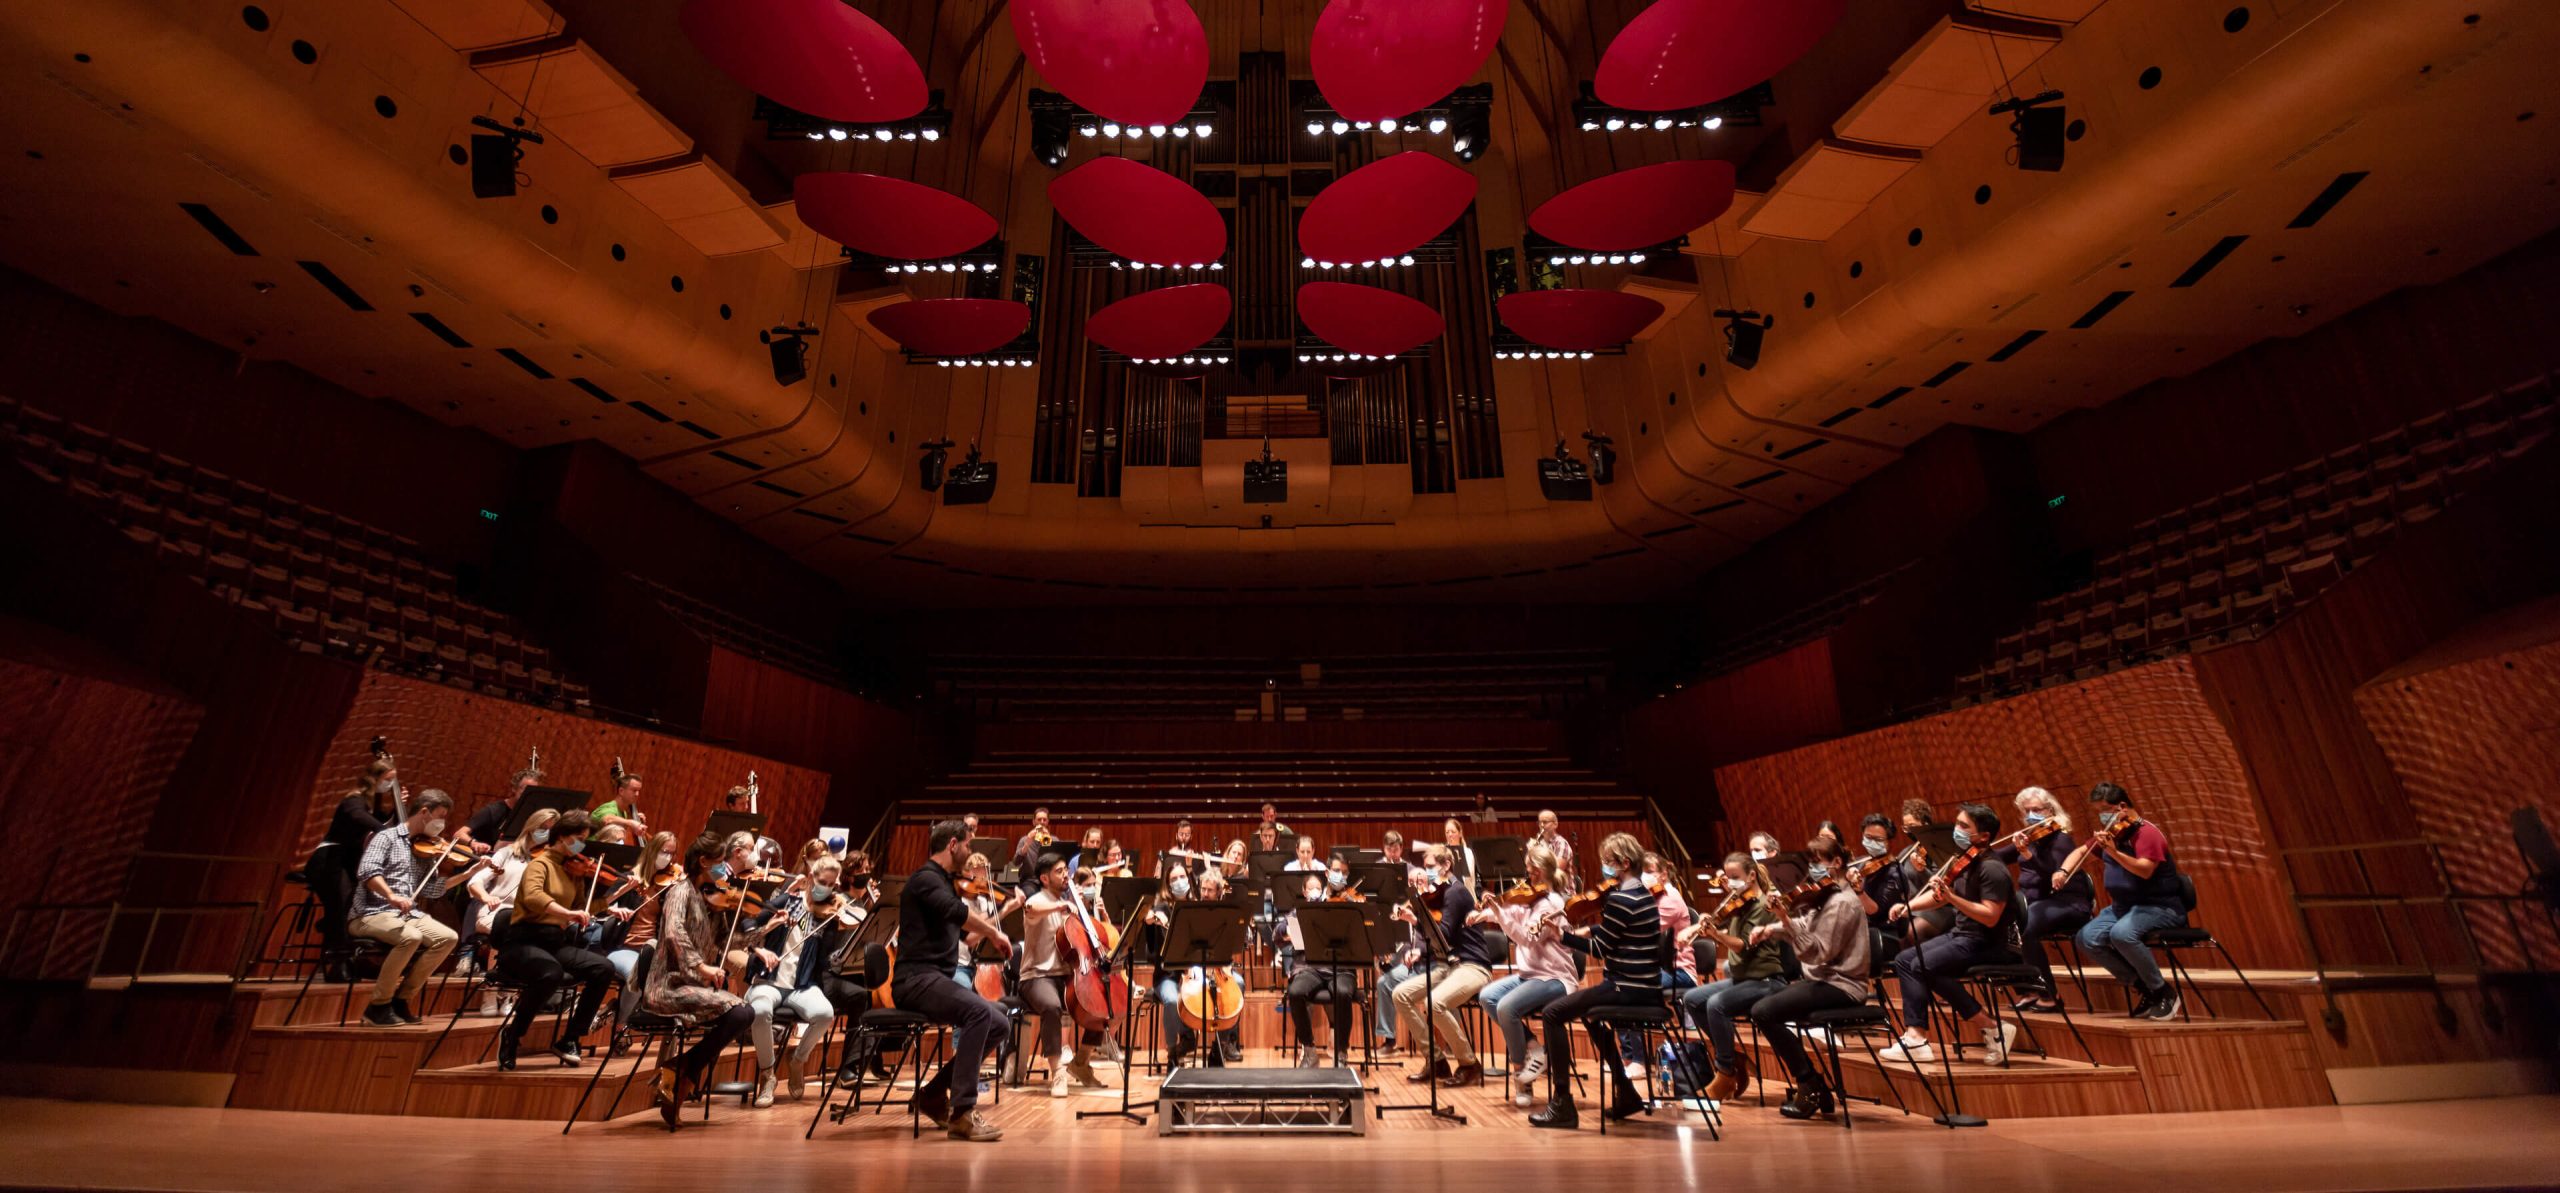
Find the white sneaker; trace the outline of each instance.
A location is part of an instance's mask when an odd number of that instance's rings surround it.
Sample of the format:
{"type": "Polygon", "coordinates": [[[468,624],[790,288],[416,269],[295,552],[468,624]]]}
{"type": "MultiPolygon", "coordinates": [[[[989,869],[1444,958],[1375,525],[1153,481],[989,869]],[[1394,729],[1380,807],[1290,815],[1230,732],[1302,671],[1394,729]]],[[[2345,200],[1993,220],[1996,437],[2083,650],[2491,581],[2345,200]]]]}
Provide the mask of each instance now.
{"type": "Polygon", "coordinates": [[[1632,1082],[1643,1082],[1646,1077],[1646,1067],[1640,1063],[1628,1063],[1623,1066],[1628,1080],[1632,1082]]]}
{"type": "Polygon", "coordinates": [[[1902,1040],[1881,1050],[1878,1054],[1880,1060],[1889,1063],[1908,1063],[1925,1064],[1935,1061],[1934,1049],[1927,1041],[1902,1040]]]}
{"type": "Polygon", "coordinates": [[[1524,1109],[1531,1109],[1537,1105],[1536,1097],[1525,1084],[1514,1095],[1512,1100],[1515,1106],[1524,1109]]]}
{"type": "Polygon", "coordinates": [[[1532,1054],[1521,1067],[1515,1081],[1525,1084],[1533,1082],[1542,1076],[1546,1070],[1546,1059],[1543,1052],[1532,1054]]]}
{"type": "Polygon", "coordinates": [[[1807,1027],[1798,1034],[1802,1043],[1810,1047],[1823,1048],[1828,1046],[1828,1030],[1820,1027],[1807,1027]]]}
{"type": "Polygon", "coordinates": [[[1049,1091],[1050,1097],[1063,1099],[1070,1096],[1070,1087],[1068,1078],[1062,1065],[1057,1069],[1050,1086],[1049,1091]]]}
{"type": "Polygon", "coordinates": [[[1981,1032],[1985,1063],[1996,1065],[2005,1064],[2010,1051],[2014,1046],[2018,1030],[2017,1025],[2003,1021],[1992,1027],[1987,1027],[1981,1032]]]}

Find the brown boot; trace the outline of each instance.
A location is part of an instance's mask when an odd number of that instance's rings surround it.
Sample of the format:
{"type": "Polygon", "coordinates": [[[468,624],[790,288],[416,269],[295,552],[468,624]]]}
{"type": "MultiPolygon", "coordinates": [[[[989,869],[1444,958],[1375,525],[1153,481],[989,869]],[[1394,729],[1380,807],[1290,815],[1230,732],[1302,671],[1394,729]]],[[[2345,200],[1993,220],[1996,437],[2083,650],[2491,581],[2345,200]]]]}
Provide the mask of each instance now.
{"type": "Polygon", "coordinates": [[[1708,1101],[1721,1102],[1729,1099],[1741,1090],[1741,1084],[1736,1074],[1728,1072],[1719,1071],[1704,1091],[1704,1096],[1708,1101]]]}
{"type": "Polygon", "coordinates": [[[993,1142],[1002,1138],[1002,1130],[980,1119],[973,1108],[955,1113],[948,1121],[945,1127],[946,1136],[951,1139],[972,1142],[993,1142]]]}
{"type": "Polygon", "coordinates": [[[1088,1049],[1078,1046],[1064,1067],[1065,1074],[1083,1088],[1105,1088],[1105,1084],[1091,1066],[1091,1057],[1088,1049]]]}

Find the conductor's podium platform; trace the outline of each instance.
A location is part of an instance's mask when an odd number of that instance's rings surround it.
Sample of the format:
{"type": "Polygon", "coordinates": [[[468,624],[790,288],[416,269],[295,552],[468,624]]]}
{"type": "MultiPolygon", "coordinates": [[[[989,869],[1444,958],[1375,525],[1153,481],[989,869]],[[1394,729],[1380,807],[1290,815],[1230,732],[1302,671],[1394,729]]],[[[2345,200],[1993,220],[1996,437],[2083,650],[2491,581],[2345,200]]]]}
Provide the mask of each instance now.
{"type": "Polygon", "coordinates": [[[1284,1133],[1339,1132],[1366,1134],[1362,1106],[1367,1092],[1354,1068],[1305,1068],[1187,1067],[1168,1075],[1159,1093],[1159,1134],[1216,1132],[1233,1133],[1284,1133]]]}

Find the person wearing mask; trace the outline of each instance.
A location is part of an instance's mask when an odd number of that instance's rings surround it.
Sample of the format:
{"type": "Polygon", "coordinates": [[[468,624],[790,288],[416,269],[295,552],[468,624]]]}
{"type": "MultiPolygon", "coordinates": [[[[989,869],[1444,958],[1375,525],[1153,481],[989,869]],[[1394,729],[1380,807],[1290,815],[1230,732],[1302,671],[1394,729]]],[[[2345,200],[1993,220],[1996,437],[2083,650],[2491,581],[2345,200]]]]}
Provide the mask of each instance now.
{"type": "MultiPolygon", "coordinates": [[[[1425,851],[1426,876],[1417,893],[1436,887],[1440,890],[1440,929],[1447,942],[1447,956],[1435,959],[1429,972],[1408,978],[1393,994],[1401,1022],[1419,1048],[1436,1033],[1441,1055],[1420,1057],[1424,1065],[1406,1080],[1419,1084],[1436,1079],[1464,1085],[1481,1080],[1483,1070],[1457,1011],[1478,996],[1490,980],[1489,959],[1479,927],[1471,918],[1476,907],[1473,892],[1456,874],[1456,850],[1436,845],[1425,851]]],[[[1417,920],[1412,901],[1399,901],[1392,915],[1411,924],[1417,920]]]]}
{"type": "Polygon", "coordinates": [[[1707,1100],[1721,1102],[1745,1090],[1748,1079],[1738,1051],[1737,1020],[1748,1015],[1759,1000],[1785,987],[1780,940],[1774,935],[1756,935],[1757,929],[1777,923],[1773,893],[1755,891],[1749,880],[1748,854],[1729,854],[1723,866],[1729,890],[1747,892],[1736,907],[1733,896],[1725,904],[1736,908],[1719,921],[1713,915],[1723,907],[1703,911],[1693,932],[1707,937],[1726,953],[1724,978],[1687,990],[1680,998],[1687,1013],[1708,1037],[1716,1074],[1705,1092],[1707,1100]]]}
{"type": "Polygon", "coordinates": [[[1525,852],[1528,870],[1549,888],[1530,902],[1516,903],[1507,899],[1476,914],[1480,922],[1497,923],[1510,942],[1511,973],[1486,985],[1477,998],[1504,1037],[1508,1073],[1514,1074],[1514,1104],[1525,1109],[1533,1105],[1535,1081],[1546,1071],[1545,1051],[1529,1051],[1526,1021],[1547,1004],[1564,995],[1579,980],[1572,954],[1563,944],[1565,888],[1563,871],[1544,841],[1531,841],[1525,852]]]}
{"type": "MultiPolygon", "coordinates": [[[[651,1013],[693,1021],[702,1030],[699,1039],[658,1072],[654,1093],[659,1112],[670,1131],[679,1126],[682,1107],[696,1096],[705,1071],[753,1022],[753,1009],[727,989],[724,947],[728,918],[712,908],[703,892],[729,875],[728,844],[720,836],[704,832],[685,850],[684,876],[665,889],[652,962],[642,999],[651,1013]]],[[[563,821],[575,816],[582,835],[584,814],[572,811],[563,821]]]]}
{"type": "MultiPolygon", "coordinates": [[[[1596,927],[1571,929],[1561,940],[1568,947],[1591,956],[1602,965],[1602,979],[1546,1004],[1540,1012],[1547,1062],[1548,1106],[1530,1116],[1531,1126],[1558,1130],[1578,1128],[1578,1112],[1573,1099],[1570,1031],[1574,1022],[1598,1007],[1617,1005],[1659,1006],[1662,998],[1659,957],[1663,940],[1658,901],[1643,889],[1638,873],[1644,851],[1633,835],[1612,832],[1599,846],[1603,900],[1601,918],[1596,927]]],[[[1609,1115],[1624,1119],[1642,1111],[1646,1103],[1621,1066],[1616,1035],[1594,1023],[1589,1027],[1593,1051],[1614,1076],[1609,1115]]]]}
{"type": "MultiPolygon", "coordinates": [[[[1643,857],[1640,880],[1645,889],[1657,899],[1663,931],[1675,942],[1673,964],[1662,970],[1661,979],[1665,991],[1685,991],[1699,984],[1691,931],[1694,912],[1675,884],[1669,881],[1668,866],[1658,854],[1648,851],[1643,857]]],[[[1642,1080],[1646,1074],[1640,1034],[1630,1029],[1621,1033],[1622,1055],[1630,1058],[1625,1065],[1631,1080],[1642,1080]]]]}
{"type": "Polygon", "coordinates": [[[1901,985],[1904,1027],[1900,1041],[1878,1053],[1887,1063],[1930,1063],[1935,1056],[1926,1031],[1932,998],[1944,998],[1958,1019],[1980,1033],[1987,1063],[2003,1064],[2017,1032],[2015,1023],[1995,1022],[1964,984],[1964,974],[1974,966],[2005,963],[2015,958],[2019,939],[2013,880],[2009,869],[1989,853],[2001,827],[1996,813],[1983,804],[1961,806],[1955,822],[1955,843],[1959,851],[1981,846],[1981,854],[1951,878],[1934,873],[1917,896],[1898,906],[1906,915],[1942,905],[1958,913],[1953,928],[1898,953],[1892,965],[1901,985]]]}
{"type": "Polygon", "coordinates": [[[2022,951],[2025,962],[2035,967],[2040,975],[2037,987],[2013,1004],[2017,1011],[2061,1011],[2045,941],[2071,939],[2092,917],[2094,884],[2085,872],[2073,875],[2058,888],[2052,880],[2076,845],[2070,817],[2046,789],[2032,786],[2022,789],[2013,801],[2030,829],[2051,823],[2052,830],[2024,847],[2004,846],[1997,857],[2012,868],[2016,888],[2026,904],[2022,927],[2022,951]]]}
{"type": "Polygon", "coordinates": [[[580,934],[596,921],[586,904],[593,884],[570,871],[570,859],[583,854],[591,825],[585,812],[572,810],[553,822],[551,840],[527,861],[508,930],[499,947],[498,970],[524,987],[499,1041],[499,1067],[513,1070],[522,1038],[559,988],[574,983],[582,988],[574,1010],[563,1022],[550,1050],[562,1066],[576,1067],[582,1059],[579,1041],[588,1033],[605,994],[617,975],[607,959],[577,943],[580,934]]]}
{"type": "MultiPolygon", "coordinates": [[[[513,905],[527,860],[547,844],[552,823],[558,818],[557,810],[545,808],[530,816],[519,839],[511,840],[489,855],[489,865],[473,875],[465,887],[471,900],[470,924],[473,938],[485,937],[493,930],[496,913],[513,905]]],[[[484,991],[483,1013],[495,1013],[498,992],[494,990],[484,991]]]]}
{"type": "MultiPolygon", "coordinates": [[[[1159,1007],[1169,1064],[1179,1068],[1198,1043],[1198,1032],[1180,1015],[1181,984],[1189,970],[1164,958],[1161,944],[1156,951],[1155,996],[1159,1007]]],[[[1166,897],[1171,903],[1224,900],[1230,893],[1225,877],[1213,866],[1194,875],[1179,867],[1170,869],[1166,897]]],[[[1213,1065],[1227,1062],[1229,1051],[1241,1056],[1240,1021],[1217,1033],[1217,1049],[1208,1062],[1213,1065]]],[[[1158,928],[1170,923],[1169,909],[1161,902],[1149,914],[1158,928]]],[[[1216,1009],[1221,1014],[1238,1012],[1239,1007],[1224,1005],[1216,1009]]]]}
{"type": "MultiPolygon", "coordinates": [[[[1080,1029],[1075,1048],[1061,1059],[1062,1034],[1075,959],[1060,942],[1060,932],[1082,917],[1074,901],[1067,859],[1054,852],[1042,854],[1033,865],[1038,888],[1024,902],[1024,953],[1018,990],[1026,1010],[1038,1019],[1037,1055],[1053,1062],[1052,1097],[1067,1097],[1069,1079],[1086,1088],[1104,1088],[1104,1083],[1091,1067],[1093,1053],[1107,1035],[1102,1029],[1080,1029]]],[[[1018,1056],[1009,1080],[1018,1087],[1025,1083],[1028,1065],[1018,1056]]]]}
{"type": "Polygon", "coordinates": [[[1791,1026],[1816,1012],[1856,1007],[1867,1001],[1870,935],[1857,897],[1839,884],[1842,859],[1837,844],[1816,838],[1801,856],[1782,855],[1769,861],[1772,878],[1794,891],[1801,881],[1814,889],[1788,896],[1784,920],[1752,928],[1745,939],[1753,944],[1783,940],[1793,947],[1802,977],[1756,1000],[1749,1011],[1762,1040],[1776,1056],[1794,1090],[1780,1109],[1782,1117],[1803,1120],[1831,1114],[1835,1097],[1791,1026]]]}
{"type": "Polygon", "coordinates": [[[842,863],[822,851],[805,871],[806,893],[786,892],[778,896],[767,915],[771,930],[759,935],[753,948],[755,977],[744,998],[753,1013],[748,1036],[757,1056],[757,1075],[753,1103],[758,1109],[773,1106],[778,1085],[790,1101],[801,1101],[811,1058],[830,1033],[835,1012],[814,975],[802,966],[806,946],[820,926],[814,908],[832,915],[841,895],[842,863]],[[784,1054],[781,1047],[789,1043],[790,1028],[774,1025],[776,1009],[788,1006],[796,1016],[804,1034],[794,1050],[784,1054]]]}
{"type": "MultiPolygon", "coordinates": [[[[1320,964],[1309,959],[1308,942],[1302,933],[1297,912],[1291,911],[1284,920],[1283,932],[1290,949],[1290,971],[1285,992],[1286,1008],[1299,1045],[1297,1068],[1316,1068],[1320,1063],[1312,1025],[1311,1008],[1319,995],[1328,999],[1332,1042],[1330,1055],[1335,1065],[1347,1064],[1351,1024],[1354,1020],[1355,971],[1332,962],[1320,964]]],[[[1324,901],[1335,880],[1328,875],[1311,874],[1303,881],[1302,896],[1308,902],[1324,901]]]]}
{"type": "Polygon", "coordinates": [[[633,873],[642,877],[636,890],[622,899],[631,911],[618,945],[606,953],[607,961],[614,969],[623,990],[615,1004],[615,1029],[626,1029],[632,1015],[645,1001],[645,992],[632,988],[640,955],[654,949],[663,914],[665,892],[682,877],[678,843],[674,832],[655,832],[645,840],[633,873]]]}
{"type": "MultiPolygon", "coordinates": [[[[2080,855],[2094,851],[2103,856],[2109,905],[2080,929],[2077,938],[2081,950],[2095,958],[2116,980],[2140,992],[2128,1016],[2158,1019],[2175,1018],[2182,1006],[2175,988],[2163,978],[2145,936],[2156,930],[2184,925],[2187,916],[2184,889],[2167,837],[2157,824],[2139,817],[2129,793],[2118,784],[2103,782],[2091,787],[2089,802],[2100,809],[2099,834],[2065,859],[2063,871],[2084,869],[2080,855]]],[[[2045,880],[2055,886],[2062,871],[2045,880]]]]}
{"type": "Polygon", "coordinates": [[[328,829],[307,860],[304,875],[322,910],[315,923],[322,937],[321,960],[324,980],[342,983],[353,981],[348,964],[352,951],[349,923],[357,886],[356,874],[368,839],[394,823],[398,772],[390,758],[381,755],[370,762],[355,787],[344,794],[334,809],[328,829]]]}
{"type": "MultiPolygon", "coordinates": [[[[412,1010],[427,980],[456,947],[457,934],[425,913],[422,903],[442,896],[455,875],[442,874],[440,857],[419,858],[413,844],[443,836],[452,805],[451,797],[441,790],[425,789],[414,799],[409,817],[373,835],[366,844],[356,872],[358,887],[347,930],[389,946],[363,1019],[369,1026],[390,1027],[417,1024],[423,1019],[412,1010]]],[[[469,856],[467,835],[452,843],[462,856],[469,856]]],[[[474,859],[465,873],[477,873],[486,862],[474,859]]]]}

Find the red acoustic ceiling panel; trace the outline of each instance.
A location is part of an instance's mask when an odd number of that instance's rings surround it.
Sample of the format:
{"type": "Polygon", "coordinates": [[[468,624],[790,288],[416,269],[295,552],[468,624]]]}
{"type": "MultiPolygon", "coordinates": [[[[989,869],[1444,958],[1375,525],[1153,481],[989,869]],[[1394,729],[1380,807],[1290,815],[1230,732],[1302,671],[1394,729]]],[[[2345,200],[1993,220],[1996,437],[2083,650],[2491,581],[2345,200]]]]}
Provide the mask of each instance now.
{"type": "Polygon", "coordinates": [[[921,300],[897,303],[874,310],[868,317],[871,324],[909,350],[924,355],[946,357],[973,357],[1010,343],[1028,327],[1031,313],[1027,305],[1013,301],[957,298],[921,300]]]}
{"type": "Polygon", "coordinates": [[[1517,292],[1501,298],[1497,307],[1500,320],[1511,330],[1534,343],[1559,350],[1593,352],[1620,347],[1660,316],[1665,308],[1652,299],[1616,291],[1563,289],[1517,292]]]}
{"type": "Polygon", "coordinates": [[[1619,108],[1660,111],[1689,108],[1725,99],[1768,79],[1811,49],[1841,19],[1848,0],[1658,0],[1628,23],[1605,50],[1594,80],[1597,98],[1619,108]]]}
{"type": "Polygon", "coordinates": [[[1426,152],[1410,151],[1379,160],[1340,177],[1318,194],[1302,217],[1298,231],[1299,246],[1305,255],[1324,262],[1359,262],[1399,256],[1443,232],[1464,213],[1478,191],[1474,174],[1426,152]]]}
{"type": "Polygon", "coordinates": [[[998,232],[995,219],[968,201],[936,188],[896,178],[855,172],[801,174],[794,183],[794,199],[800,218],[818,233],[856,250],[879,257],[927,260],[954,255],[985,243],[998,232]]]}
{"type": "Polygon", "coordinates": [[[1117,122],[1142,126],[1176,124],[1193,109],[1208,76],[1208,42],[1203,27],[1187,0],[1012,0],[1011,17],[1016,36],[1027,58],[1052,85],[1085,109],[1117,122]]]}
{"type": "Polygon", "coordinates": [[[1194,188],[1167,173],[1127,158],[1107,156],[1094,159],[1051,180],[1047,191],[1056,212],[1086,238],[1117,256],[1144,263],[1167,266],[1203,264],[1219,260],[1225,252],[1227,229],[1216,207],[1194,188]]]}
{"type": "Polygon", "coordinates": [[[719,70],[763,96],[810,115],[853,124],[902,120],[924,110],[930,93],[925,78],[907,49],[881,25],[839,0],[690,0],[680,12],[680,25],[695,47],[719,70]]]}
{"type": "Polygon", "coordinates": [[[1297,292],[1298,314],[1307,327],[1319,337],[1349,352],[1389,357],[1410,350],[1441,335],[1445,322],[1440,312],[1412,298],[1380,288],[1350,283],[1313,282],[1302,285],[1297,292]]]}
{"type": "Polygon", "coordinates": [[[1731,162],[1688,159],[1621,171],[1586,182],[1548,200],[1529,216],[1530,228],[1549,239],[1586,250],[1621,252],[1645,248],[1674,240],[1717,218],[1732,204],[1736,174],[1731,162]]]}
{"type": "Polygon", "coordinates": [[[1468,80],[1493,52],[1509,12],[1507,0],[1331,0],[1315,23],[1310,43],[1310,66],[1325,100],[1345,119],[1355,121],[1403,118],[1443,99],[1468,80]]]}
{"type": "Polygon", "coordinates": [[[1211,340],[1226,324],[1232,309],[1231,295],[1224,285],[1205,283],[1154,290],[1122,299],[1093,314],[1085,324],[1087,337],[1127,357],[1146,359],[1180,356],[1211,340]]]}

